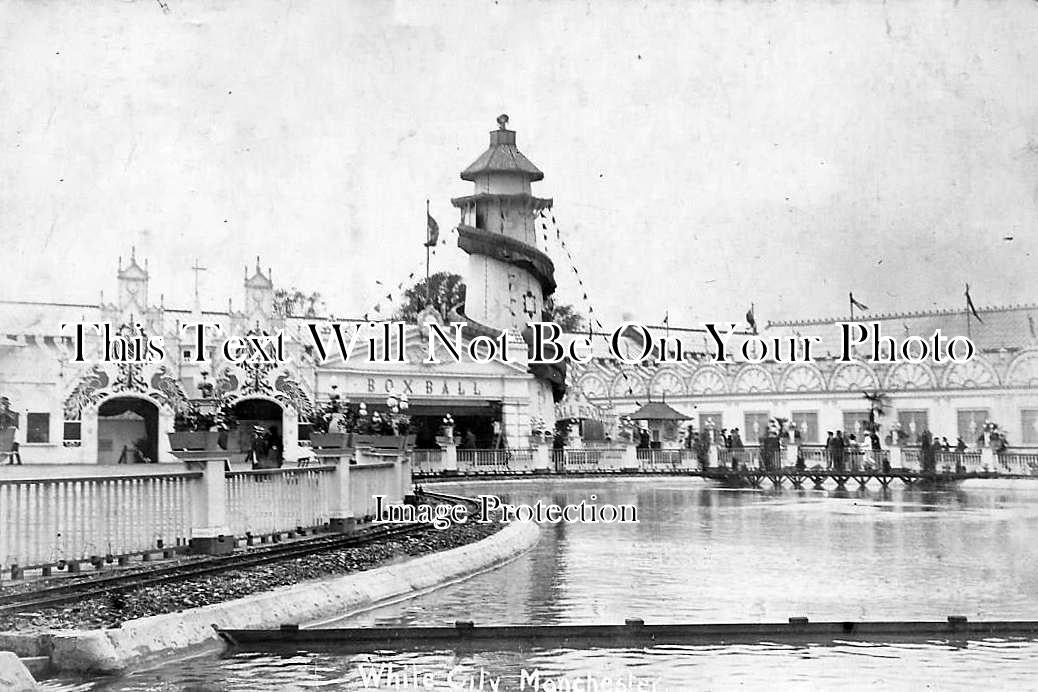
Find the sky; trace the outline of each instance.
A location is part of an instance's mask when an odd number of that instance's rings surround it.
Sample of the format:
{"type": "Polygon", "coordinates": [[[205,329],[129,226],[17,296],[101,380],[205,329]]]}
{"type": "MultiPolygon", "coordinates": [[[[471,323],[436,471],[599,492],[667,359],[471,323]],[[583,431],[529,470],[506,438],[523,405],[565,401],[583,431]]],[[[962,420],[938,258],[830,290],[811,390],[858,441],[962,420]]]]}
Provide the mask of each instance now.
{"type": "Polygon", "coordinates": [[[1038,4],[1031,2],[746,2],[494,1],[408,2],[124,0],[0,2],[0,244],[6,264],[0,298],[96,303],[100,290],[113,297],[118,256],[149,259],[151,300],[176,308],[192,305],[195,258],[208,268],[200,277],[203,308],[241,307],[243,266],[271,267],[275,285],[322,293],[331,314],[357,317],[381,300],[383,288],[424,272],[425,202],[451,242],[438,248],[431,269],[463,272],[466,261],[448,231],[459,219],[449,200],[472,189],[457,174],[484,150],[498,114],[508,113],[521,150],[546,173],[534,193],[555,200],[553,213],[585,288],[554,238],[546,249],[556,262],[560,300],[584,308],[584,291],[598,316],[677,324],[741,319],[752,301],[759,321],[845,315],[849,293],[879,312],[961,307],[966,281],[978,306],[1038,302],[1038,88],[1038,4]]]}

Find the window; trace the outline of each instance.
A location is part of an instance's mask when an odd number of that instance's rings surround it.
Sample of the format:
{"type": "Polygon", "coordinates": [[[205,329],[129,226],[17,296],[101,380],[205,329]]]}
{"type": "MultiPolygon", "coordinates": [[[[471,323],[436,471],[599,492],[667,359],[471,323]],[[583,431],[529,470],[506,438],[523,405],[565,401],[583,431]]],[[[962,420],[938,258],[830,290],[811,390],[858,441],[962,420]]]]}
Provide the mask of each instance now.
{"type": "Polygon", "coordinates": [[[898,413],[898,420],[901,427],[901,431],[908,436],[905,440],[907,444],[915,445],[920,444],[922,432],[928,428],[928,412],[924,410],[900,410],[898,413]]]}
{"type": "Polygon", "coordinates": [[[28,413],[26,421],[26,443],[48,443],[50,440],[50,413],[28,413]]]}
{"type": "Polygon", "coordinates": [[[65,421],[64,426],[63,439],[66,441],[81,441],[81,421],[65,421]]]}
{"type": "Polygon", "coordinates": [[[1033,410],[1023,410],[1021,413],[1021,443],[1026,444],[1038,444],[1038,409],[1033,410]]]}
{"type": "Polygon", "coordinates": [[[704,413],[699,413],[699,432],[704,433],[707,429],[707,423],[712,422],[715,431],[720,432],[723,426],[723,418],[721,413],[704,413]]]}
{"type": "Polygon", "coordinates": [[[869,412],[866,410],[861,410],[857,411],[843,411],[843,431],[845,435],[851,434],[860,435],[863,431],[869,419],[869,412]]]}
{"type": "Polygon", "coordinates": [[[794,411],[791,415],[793,423],[795,423],[800,434],[800,442],[803,444],[816,444],[819,442],[818,419],[818,413],[815,411],[794,411]]]}
{"type": "Polygon", "coordinates": [[[967,445],[974,445],[983,434],[985,421],[989,419],[989,412],[985,409],[977,409],[973,410],[957,410],[957,435],[962,438],[967,445]]]}
{"type": "Polygon", "coordinates": [[[753,412],[744,414],[745,424],[740,436],[746,444],[755,445],[767,434],[769,421],[771,417],[769,413],[759,412],[753,412]]]}

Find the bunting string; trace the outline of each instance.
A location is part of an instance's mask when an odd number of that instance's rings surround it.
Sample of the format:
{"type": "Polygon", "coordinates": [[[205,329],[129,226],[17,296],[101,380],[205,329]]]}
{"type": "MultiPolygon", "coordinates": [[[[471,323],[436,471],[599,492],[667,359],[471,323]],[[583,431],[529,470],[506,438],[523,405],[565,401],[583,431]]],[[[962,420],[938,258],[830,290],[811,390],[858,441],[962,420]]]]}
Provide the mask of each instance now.
{"type": "MultiPolygon", "coordinates": [[[[589,296],[587,287],[554,215],[543,209],[538,212],[546,253],[550,244],[548,220],[555,235],[555,244],[567,260],[569,269],[573,272],[580,290],[581,297],[587,316],[589,337],[595,337],[593,327],[597,327],[597,334],[609,347],[609,339],[605,333],[605,327],[597,315],[589,296]]],[[[626,385],[628,395],[635,396],[634,383],[622,365],[618,365],[618,370],[626,385]]],[[[641,407],[641,402],[635,397],[635,405],[641,407]]],[[[611,399],[611,390],[609,394],[611,399]]]]}

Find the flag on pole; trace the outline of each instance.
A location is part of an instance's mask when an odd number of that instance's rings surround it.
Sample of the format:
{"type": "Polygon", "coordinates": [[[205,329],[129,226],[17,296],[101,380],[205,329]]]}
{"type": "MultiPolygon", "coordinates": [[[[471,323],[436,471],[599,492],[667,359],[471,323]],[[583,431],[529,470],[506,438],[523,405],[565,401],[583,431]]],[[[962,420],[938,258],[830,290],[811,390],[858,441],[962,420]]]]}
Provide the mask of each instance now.
{"type": "Polygon", "coordinates": [[[438,244],[439,230],[438,224],[434,218],[427,212],[427,241],[425,244],[426,247],[432,247],[438,244]]]}
{"type": "Polygon", "coordinates": [[[967,306],[968,309],[972,314],[979,322],[983,323],[982,319],[978,313],[971,298],[968,283],[965,286],[965,294],[967,306]]]}
{"type": "Polygon", "coordinates": [[[869,307],[858,301],[854,298],[853,293],[849,293],[849,297],[850,303],[852,307],[856,307],[861,310],[865,311],[869,311],[869,307]]]}
{"type": "Polygon", "coordinates": [[[751,305],[745,316],[748,324],[751,328],[754,334],[758,333],[757,332],[757,325],[754,312],[754,306],[751,302],[751,305]]]}

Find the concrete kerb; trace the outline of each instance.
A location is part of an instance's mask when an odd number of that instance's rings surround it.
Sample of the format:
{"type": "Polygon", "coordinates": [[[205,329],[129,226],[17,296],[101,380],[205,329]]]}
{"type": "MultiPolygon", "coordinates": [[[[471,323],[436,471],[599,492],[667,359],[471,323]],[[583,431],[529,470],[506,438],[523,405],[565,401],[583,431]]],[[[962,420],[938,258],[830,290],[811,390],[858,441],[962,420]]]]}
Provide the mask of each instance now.
{"type": "Polygon", "coordinates": [[[539,537],[539,528],[533,522],[512,523],[484,540],[453,549],[354,574],[305,582],[217,604],[129,621],[114,629],[56,631],[36,636],[38,649],[50,654],[53,670],[79,673],[108,674],[120,672],[160,659],[182,655],[194,648],[214,645],[219,641],[212,625],[224,628],[274,628],[286,623],[313,623],[346,616],[408,598],[481,572],[511,560],[534,545],[539,537]]]}
{"type": "Polygon", "coordinates": [[[38,689],[37,683],[25,665],[14,652],[6,651],[0,651],[0,692],[31,692],[38,689]]]}

